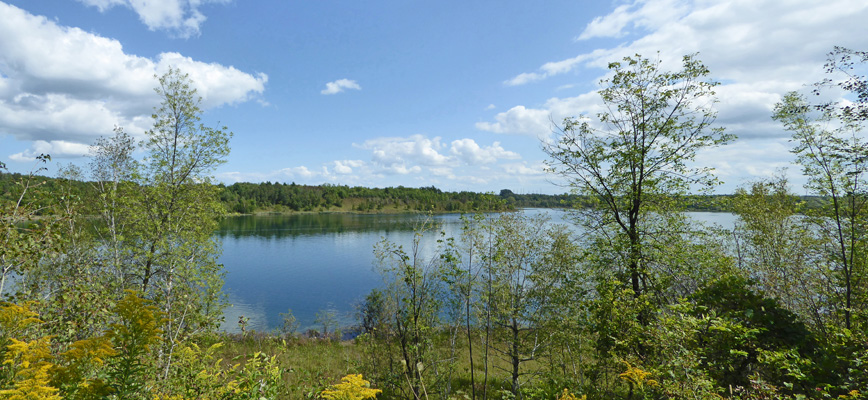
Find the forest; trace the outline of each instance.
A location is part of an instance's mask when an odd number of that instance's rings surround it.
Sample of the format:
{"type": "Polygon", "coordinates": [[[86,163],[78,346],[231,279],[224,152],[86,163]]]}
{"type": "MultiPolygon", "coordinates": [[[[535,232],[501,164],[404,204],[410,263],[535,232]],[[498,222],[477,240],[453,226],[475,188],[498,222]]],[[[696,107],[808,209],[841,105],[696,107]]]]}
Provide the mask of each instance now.
{"type": "Polygon", "coordinates": [[[868,389],[868,183],[868,144],[861,134],[868,115],[868,79],[855,73],[868,64],[868,53],[835,47],[826,66],[830,78],[812,86],[816,92],[846,91],[846,102],[811,103],[805,94],[789,93],[775,106],[773,118],[791,135],[796,162],[806,177],[809,198],[798,197],[782,175],[747,184],[728,197],[711,195],[720,179],[695,160],[699,151],[727,145],[736,138],[715,125],[715,82],[696,54],[683,56],[680,71],[663,71],[658,60],[637,55],[609,64],[610,73],[600,84],[601,113],[564,119],[554,141],[543,144],[550,170],[572,187],[570,195],[543,197],[502,191],[497,195],[442,192],[435,188],[361,188],[275,184],[216,184],[210,174],[229,157],[230,130],[201,124],[200,100],[187,75],[174,68],[159,78],[152,126],[141,143],[120,129],[94,144],[88,170],[67,165],[55,181],[39,178],[51,156],[43,154],[31,174],[5,175],[0,217],[0,397],[14,399],[356,399],[530,400],[720,398],[745,399],[859,399],[868,389]],[[420,225],[412,243],[380,242],[372,250],[386,285],[369,293],[357,312],[356,338],[344,341],[324,314],[322,331],[301,336],[291,311],[284,314],[281,332],[252,332],[240,321],[240,335],[218,330],[226,303],[219,245],[212,235],[218,219],[229,211],[330,211],[332,207],[362,212],[390,208],[424,212],[465,211],[462,234],[448,238],[433,225],[420,225]],[[584,233],[518,212],[484,213],[533,205],[555,205],[573,207],[571,221],[584,233]],[[733,231],[704,226],[686,217],[687,209],[726,209],[739,217],[733,231]],[[433,255],[419,244],[430,234],[438,238],[433,255]],[[138,147],[146,153],[141,160],[132,155],[138,147]]]}
{"type": "MultiPolygon", "coordinates": [[[[214,184],[219,193],[219,199],[228,214],[315,212],[393,213],[409,212],[462,213],[512,211],[523,208],[588,208],[591,204],[587,196],[576,194],[519,194],[504,188],[498,194],[470,192],[445,192],[435,187],[412,188],[399,186],[382,188],[352,187],[344,185],[305,185],[270,182],[256,183],[240,182],[227,185],[220,183],[214,184]]],[[[17,201],[19,190],[18,183],[27,178],[39,183],[42,192],[55,192],[66,186],[83,196],[92,195],[96,182],[35,175],[30,177],[19,173],[0,173],[0,200],[7,202],[17,201]]],[[[692,194],[684,196],[672,196],[689,211],[732,212],[731,195],[701,194],[692,194]]],[[[33,205],[39,209],[38,216],[51,212],[51,198],[44,196],[37,200],[33,199],[33,205]]],[[[800,199],[806,208],[820,207],[824,199],[813,195],[800,195],[800,199]]]]}

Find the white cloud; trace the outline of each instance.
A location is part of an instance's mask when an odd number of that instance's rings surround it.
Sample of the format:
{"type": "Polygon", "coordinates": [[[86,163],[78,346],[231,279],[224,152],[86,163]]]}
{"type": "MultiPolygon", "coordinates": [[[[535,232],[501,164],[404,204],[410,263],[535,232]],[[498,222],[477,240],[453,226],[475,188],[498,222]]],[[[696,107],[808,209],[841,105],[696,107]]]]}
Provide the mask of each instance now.
{"type": "Polygon", "coordinates": [[[791,164],[792,158],[790,154],[792,146],[787,137],[779,138],[762,138],[738,141],[730,145],[713,149],[707,149],[698,153],[694,164],[715,168],[715,174],[727,184],[725,192],[732,192],[734,188],[758,177],[772,177],[776,172],[789,167],[788,174],[792,184],[802,185],[805,181],[804,177],[799,175],[799,168],[791,164]]]}
{"type": "Polygon", "coordinates": [[[631,25],[638,28],[649,29],[656,29],[672,20],[676,20],[683,16],[687,11],[691,2],[682,0],[638,0],[633,3],[619,6],[612,12],[605,16],[597,17],[587,25],[585,29],[575,40],[579,41],[599,37],[610,37],[619,38],[629,33],[624,29],[631,25]]]}
{"type": "Polygon", "coordinates": [[[19,141],[34,142],[30,149],[21,153],[25,155],[38,151],[36,141],[51,143],[60,140],[81,145],[91,144],[96,137],[111,134],[114,125],[124,126],[133,135],[141,134],[151,124],[150,113],[159,100],[153,92],[156,81],[153,77],[174,66],[189,74],[203,100],[203,107],[208,108],[250,100],[263,92],[268,78],[263,74],[253,75],[215,63],[203,63],[176,53],[162,53],[155,60],[125,53],[119,41],[89,33],[77,28],[61,26],[44,17],[32,15],[16,7],[0,2],[0,112],[0,134],[9,134],[19,141]]]}
{"type": "Polygon", "coordinates": [[[770,79],[775,80],[797,78],[799,82],[813,82],[820,72],[824,56],[836,45],[855,48],[865,48],[865,38],[851,33],[862,28],[868,9],[868,3],[854,0],[832,0],[821,3],[810,0],[796,0],[788,2],[768,0],[689,1],[685,0],[636,0],[631,3],[619,6],[610,14],[594,19],[577,39],[582,40],[598,37],[622,37],[632,32],[636,40],[611,48],[601,48],[563,60],[545,63],[538,72],[520,74],[506,82],[510,84],[523,84],[572,71],[580,65],[603,68],[609,63],[637,53],[652,57],[658,50],[666,68],[675,67],[683,54],[699,52],[702,60],[709,66],[716,77],[761,82],[770,79]],[[625,30],[628,26],[639,28],[636,33],[625,30]]]}
{"type": "Polygon", "coordinates": [[[238,70],[232,66],[227,67],[216,63],[206,63],[197,61],[177,53],[162,53],[156,66],[156,71],[166,71],[171,66],[179,69],[183,72],[188,74],[193,82],[198,94],[203,97],[203,108],[211,108],[226,104],[234,104],[251,100],[262,93],[268,80],[268,76],[262,72],[252,75],[238,70]]]}
{"type": "Polygon", "coordinates": [[[573,117],[583,114],[594,114],[602,110],[599,100],[599,96],[594,92],[568,98],[551,98],[540,108],[529,108],[520,105],[516,106],[505,112],[499,113],[495,116],[495,122],[480,122],[475,124],[476,128],[480,130],[504,134],[520,134],[543,140],[549,138],[558,125],[567,117],[573,117]]]}
{"type": "Polygon", "coordinates": [[[73,143],[61,140],[44,141],[41,140],[34,142],[32,148],[22,152],[10,155],[9,158],[15,161],[34,161],[39,154],[48,154],[55,158],[61,158],[80,157],[89,153],[89,146],[77,143],[73,143]]]}
{"type": "MultiPolygon", "coordinates": [[[[664,70],[678,69],[683,55],[699,52],[698,58],[710,69],[712,78],[724,83],[716,88],[718,102],[715,108],[719,111],[717,124],[740,137],[740,141],[726,148],[759,149],[765,156],[753,151],[751,157],[732,157],[716,161],[720,174],[740,181],[748,177],[763,177],[794,159],[781,144],[790,136],[770,117],[774,106],[784,93],[794,90],[809,91],[805,86],[826,77],[822,68],[827,54],[835,45],[861,50],[868,48],[868,36],[852,34],[864,30],[864,22],[868,17],[868,3],[856,0],[831,0],[823,2],[808,0],[779,1],[773,0],[631,0],[616,7],[608,14],[592,20],[576,39],[583,41],[595,38],[619,38],[620,43],[612,47],[600,48],[558,61],[544,63],[537,71],[521,73],[505,83],[515,85],[541,81],[559,74],[597,69],[598,79],[607,76],[607,64],[635,54],[660,58],[664,70]],[[738,158],[738,166],[731,161],[738,158]]],[[[498,133],[516,133],[540,136],[550,133],[550,121],[560,122],[564,116],[593,115],[600,111],[601,100],[593,91],[575,97],[550,99],[542,106],[516,105],[507,112],[497,114],[492,121],[476,123],[478,129],[498,133]]],[[[716,149],[713,154],[733,154],[723,149],[716,149]]],[[[730,185],[721,190],[730,191],[735,187],[730,185]]]]}
{"type": "MultiPolygon", "coordinates": [[[[399,137],[387,137],[368,140],[356,147],[370,151],[375,170],[369,172],[377,172],[389,175],[398,174],[404,175],[418,173],[424,173],[456,180],[457,170],[471,166],[476,166],[496,163],[501,160],[513,160],[522,158],[518,153],[504,149],[498,141],[486,146],[480,146],[475,140],[468,138],[453,140],[448,147],[448,152],[440,137],[429,138],[423,135],[413,135],[405,138],[399,137]]],[[[474,171],[479,172],[479,166],[474,171]]]]}
{"type": "Polygon", "coordinates": [[[428,169],[432,175],[440,177],[445,177],[453,180],[455,176],[453,172],[453,168],[449,167],[433,167],[428,169]]]}
{"type": "Polygon", "coordinates": [[[521,158],[519,154],[514,152],[505,150],[498,142],[494,142],[491,146],[481,147],[472,139],[466,138],[453,141],[451,145],[450,153],[465,163],[470,165],[494,163],[500,159],[517,159],[521,158]]]}
{"type": "Polygon", "coordinates": [[[545,79],[547,77],[545,74],[535,73],[522,73],[504,82],[505,85],[510,86],[516,86],[545,79]]]}
{"type": "Polygon", "coordinates": [[[431,139],[419,134],[404,138],[396,137],[378,138],[365,141],[360,147],[372,151],[372,160],[379,165],[386,166],[404,165],[410,162],[428,166],[446,165],[450,160],[438,151],[444,146],[440,143],[441,137],[431,139]]]}
{"type": "Polygon", "coordinates": [[[512,108],[505,112],[498,113],[495,117],[496,122],[479,122],[475,124],[476,128],[482,130],[497,133],[507,133],[524,134],[536,137],[547,135],[551,131],[550,110],[530,109],[520,105],[512,108]]]}
{"type": "Polygon", "coordinates": [[[222,172],[215,174],[216,177],[219,181],[228,183],[230,184],[240,182],[261,182],[266,180],[266,174],[255,172],[247,173],[235,171],[229,172],[222,172]]]}
{"type": "Polygon", "coordinates": [[[276,172],[279,174],[292,178],[298,177],[303,178],[311,178],[317,174],[311,171],[307,167],[303,166],[299,166],[297,167],[291,167],[282,169],[276,172]]]}
{"type": "Polygon", "coordinates": [[[559,61],[545,63],[539,68],[540,72],[522,73],[512,78],[505,81],[504,84],[508,86],[517,86],[543,80],[549,77],[572,71],[577,66],[583,62],[593,57],[593,54],[581,54],[575,57],[559,61]]]}
{"type": "Polygon", "coordinates": [[[515,163],[507,164],[503,166],[503,170],[510,175],[533,176],[539,177],[547,175],[546,168],[545,164],[540,163],[529,165],[525,162],[520,163],[515,163]]]}
{"type": "Polygon", "coordinates": [[[345,175],[353,173],[353,168],[359,168],[365,165],[364,161],[358,160],[344,160],[340,161],[336,160],[337,161],[333,161],[334,169],[336,173],[345,175]]]}
{"type": "Polygon", "coordinates": [[[200,6],[206,3],[227,3],[229,0],[78,0],[83,4],[96,7],[102,12],[116,6],[123,6],[131,9],[138,15],[140,20],[151,30],[166,30],[177,36],[185,38],[199,35],[201,26],[207,18],[198,10],[200,6]]]}
{"type": "Polygon", "coordinates": [[[321,94],[330,95],[340,93],[347,89],[357,90],[361,90],[361,88],[356,81],[347,79],[340,79],[335,81],[326,83],[326,88],[321,91],[321,94]]]}
{"type": "Polygon", "coordinates": [[[542,80],[548,77],[571,71],[576,66],[591,56],[583,54],[569,59],[553,62],[546,63],[540,67],[540,72],[522,73],[504,82],[508,86],[516,86],[542,80]]]}

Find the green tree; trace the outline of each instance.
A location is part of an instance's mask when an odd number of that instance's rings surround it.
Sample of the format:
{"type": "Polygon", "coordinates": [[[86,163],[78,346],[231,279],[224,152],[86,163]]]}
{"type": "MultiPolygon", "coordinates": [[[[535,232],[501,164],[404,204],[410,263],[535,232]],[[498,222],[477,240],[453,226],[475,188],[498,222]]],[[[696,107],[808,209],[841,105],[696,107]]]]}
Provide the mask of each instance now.
{"type": "Polygon", "coordinates": [[[611,238],[615,247],[623,249],[619,264],[636,297],[641,296],[653,283],[646,264],[645,244],[647,235],[653,235],[649,223],[653,219],[666,218],[681,210],[682,205],[671,201],[674,196],[686,194],[691,188],[708,189],[718,183],[709,168],[690,165],[699,151],[725,144],[734,138],[724,133],[722,128],[711,128],[717,113],[710,107],[715,103],[714,89],[717,83],[708,79],[709,70],[693,55],[684,56],[681,71],[667,72],[660,70],[660,62],[636,56],[608,64],[613,76],[600,82],[604,88],[599,92],[605,107],[594,122],[588,117],[566,118],[557,141],[545,145],[551,171],[565,178],[577,194],[588,196],[590,207],[580,220],[589,230],[611,238]]]}
{"type": "Polygon", "coordinates": [[[521,388],[526,376],[535,372],[526,370],[525,365],[529,362],[539,360],[547,349],[552,335],[544,329],[551,321],[559,318],[554,295],[567,271],[575,267],[575,254],[569,233],[565,227],[552,225],[547,218],[525,216],[521,214],[503,214],[491,222],[495,249],[491,266],[491,273],[486,275],[492,288],[488,302],[493,306],[493,318],[497,342],[495,350],[509,365],[508,372],[511,392],[517,398],[523,398],[521,388]]]}
{"type": "MultiPolygon", "coordinates": [[[[47,223],[34,223],[36,217],[42,211],[42,207],[38,204],[34,191],[45,182],[39,182],[36,174],[44,170],[41,165],[51,160],[50,155],[40,154],[37,158],[37,167],[32,171],[15,182],[13,188],[14,196],[12,201],[0,203],[0,295],[3,295],[7,279],[10,275],[21,274],[36,265],[55,238],[51,229],[52,225],[47,223]],[[31,223],[23,228],[22,224],[31,223]]],[[[0,167],[0,174],[6,169],[4,163],[0,167]]]]}
{"type": "Polygon", "coordinates": [[[385,296],[386,306],[391,319],[389,339],[393,339],[398,348],[387,347],[388,351],[397,353],[389,355],[390,366],[384,371],[370,371],[375,374],[388,374],[384,380],[398,387],[406,398],[420,399],[428,397],[428,391],[438,391],[442,386],[436,365],[446,361],[437,358],[435,347],[436,330],[439,326],[444,287],[443,272],[444,264],[440,256],[442,248],[438,248],[433,253],[423,245],[424,234],[432,229],[431,222],[426,220],[414,235],[414,239],[408,251],[403,246],[384,240],[376,245],[374,251],[378,266],[386,282],[385,296]]]}
{"type": "Polygon", "coordinates": [[[123,278],[125,288],[138,290],[148,297],[165,317],[160,327],[163,334],[161,357],[164,375],[168,374],[175,345],[190,334],[214,328],[222,315],[222,267],[216,262],[220,246],[211,236],[218,219],[224,212],[219,196],[219,187],[212,184],[211,172],[225,161],[229,151],[228,142],[232,135],[226,128],[210,128],[201,123],[200,98],[187,75],[173,68],[159,78],[155,91],[162,99],[152,115],[154,123],[141,144],[147,154],[141,163],[131,159],[134,141],[119,128],[113,138],[99,140],[92,149],[93,157],[92,170],[96,195],[97,214],[102,217],[105,226],[99,231],[106,264],[123,278]]]}
{"type": "Polygon", "coordinates": [[[93,214],[99,216],[101,221],[95,229],[99,242],[104,246],[106,254],[106,272],[120,282],[125,282],[124,268],[128,261],[123,246],[123,236],[126,231],[126,225],[132,218],[130,201],[136,199],[137,189],[133,184],[139,177],[141,166],[133,156],[136,146],[136,141],[124,131],[122,127],[115,127],[114,136],[107,138],[99,138],[90,149],[91,161],[90,165],[92,184],[94,191],[93,214]]]}
{"type": "Polygon", "coordinates": [[[841,327],[852,329],[854,312],[865,310],[866,272],[868,237],[866,233],[868,213],[868,190],[868,159],[867,144],[860,136],[862,122],[838,115],[831,109],[821,110],[819,116],[803,96],[796,93],[788,93],[775,109],[775,118],[783,123],[785,129],[791,131],[796,145],[793,151],[808,180],[806,188],[825,200],[823,206],[809,211],[813,224],[825,243],[827,267],[821,269],[828,273],[832,285],[824,293],[830,300],[828,306],[839,316],[841,327]]]}
{"type": "Polygon", "coordinates": [[[739,269],[756,281],[759,288],[806,321],[812,321],[816,329],[823,329],[823,305],[816,296],[822,292],[823,278],[819,267],[816,263],[816,251],[818,242],[811,228],[810,220],[801,216],[806,210],[802,201],[789,191],[788,182],[783,176],[770,180],[751,183],[748,188],[738,188],[731,202],[733,211],[739,218],[734,229],[736,255],[739,269]]]}
{"type": "Polygon", "coordinates": [[[825,68],[830,77],[816,84],[814,91],[821,99],[845,93],[846,100],[810,104],[805,97],[795,92],[788,93],[781,102],[776,105],[774,118],[782,123],[786,129],[792,132],[796,146],[793,150],[808,180],[806,188],[821,198],[823,206],[810,211],[811,220],[825,244],[828,266],[820,269],[827,273],[831,285],[825,290],[829,300],[827,307],[840,317],[839,326],[850,329],[856,324],[866,323],[868,299],[868,252],[866,252],[868,220],[868,175],[868,143],[862,135],[868,116],[868,77],[859,74],[868,64],[868,53],[838,47],[829,54],[825,68]]]}

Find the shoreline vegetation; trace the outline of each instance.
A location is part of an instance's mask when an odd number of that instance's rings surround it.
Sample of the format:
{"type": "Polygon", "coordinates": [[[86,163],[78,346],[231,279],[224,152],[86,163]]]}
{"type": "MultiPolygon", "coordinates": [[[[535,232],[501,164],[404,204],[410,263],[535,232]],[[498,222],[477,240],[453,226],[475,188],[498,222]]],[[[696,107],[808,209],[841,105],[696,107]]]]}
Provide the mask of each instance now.
{"type": "MultiPolygon", "coordinates": [[[[305,185],[270,182],[256,183],[246,183],[212,185],[219,190],[219,198],[228,216],[313,213],[397,214],[402,213],[462,213],[511,211],[524,208],[586,208],[590,205],[587,197],[571,194],[519,194],[505,188],[498,193],[458,192],[443,191],[435,187],[412,188],[403,186],[382,188],[352,187],[344,185],[305,185]]],[[[676,199],[687,211],[718,212],[733,212],[733,194],[691,195],[676,199]]],[[[75,192],[84,195],[93,190],[93,182],[72,180],[34,175],[33,180],[43,187],[41,191],[50,193],[60,191],[62,187],[73,187],[75,192]]],[[[0,201],[6,202],[13,201],[17,190],[15,184],[28,176],[21,174],[0,172],[0,201]]],[[[806,210],[822,207],[824,200],[821,196],[793,196],[806,210]]],[[[35,201],[47,206],[49,201],[47,197],[35,201]]]]}

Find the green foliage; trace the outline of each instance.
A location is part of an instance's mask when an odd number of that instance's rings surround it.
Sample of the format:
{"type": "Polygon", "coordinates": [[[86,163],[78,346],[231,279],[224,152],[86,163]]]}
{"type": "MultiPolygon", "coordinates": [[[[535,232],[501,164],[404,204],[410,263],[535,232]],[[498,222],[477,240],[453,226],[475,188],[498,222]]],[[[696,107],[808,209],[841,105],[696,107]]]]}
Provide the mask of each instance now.
{"type": "MultiPolygon", "coordinates": [[[[387,285],[386,291],[387,307],[391,323],[389,332],[385,332],[386,338],[396,344],[379,347],[390,353],[384,369],[377,371],[368,371],[368,375],[376,377],[378,381],[395,385],[391,389],[402,391],[405,396],[417,398],[426,397],[428,388],[438,389],[438,375],[428,367],[440,361],[434,352],[434,338],[439,321],[440,314],[442,283],[440,276],[443,266],[438,255],[426,256],[421,245],[423,235],[432,228],[427,220],[415,234],[413,242],[408,253],[403,247],[384,240],[376,245],[374,252],[387,285]]],[[[375,359],[377,363],[383,361],[375,359]]]]}
{"type": "Polygon", "coordinates": [[[297,332],[300,326],[300,324],[294,315],[292,309],[288,309],[286,313],[279,313],[282,320],[281,330],[280,328],[281,333],[288,337],[294,336],[297,332]]]}
{"type": "MultiPolygon", "coordinates": [[[[576,399],[576,391],[592,398],[721,398],[748,399],[859,398],[868,386],[868,310],[868,269],[864,123],[868,118],[865,78],[855,73],[815,85],[819,93],[833,86],[851,93],[848,104],[810,104],[799,94],[788,94],[776,109],[776,118],[791,131],[812,197],[794,197],[783,178],[753,183],[727,198],[691,195],[690,189],[713,187],[716,181],[707,168],[693,166],[698,151],[727,143],[732,138],[711,127],[714,83],[694,56],[684,57],[681,71],[660,72],[659,62],[636,56],[614,64],[600,94],[607,111],[592,119],[566,119],[560,139],[548,148],[552,169],[566,177],[576,190],[565,196],[522,195],[504,189],[499,196],[444,192],[433,187],[371,189],[329,185],[259,184],[214,185],[209,175],[228,157],[230,132],[201,124],[199,99],[186,76],[173,69],[158,80],[160,97],[141,163],[133,158],[136,142],[120,129],[94,146],[91,176],[68,166],[53,180],[36,176],[48,156],[41,156],[31,175],[0,174],[0,294],[15,303],[0,303],[0,397],[17,399],[260,399],[264,398],[395,399],[576,399]],[[431,226],[422,227],[409,245],[382,241],[374,251],[386,285],[368,295],[359,311],[362,333],[353,343],[294,338],[289,345],[275,337],[249,332],[241,337],[214,335],[223,302],[218,247],[211,235],[225,204],[236,211],[414,211],[505,210],[524,204],[574,206],[582,237],[544,221],[511,214],[467,217],[460,237],[422,241],[431,226]],[[732,208],[740,218],[734,233],[697,225],[680,213],[691,206],[711,209],[732,208]],[[361,369],[372,382],[350,373],[361,369]]],[[[834,73],[863,67],[867,54],[838,48],[826,68],[834,73]]],[[[338,329],[335,313],[326,311],[317,318],[327,334],[338,329]]],[[[284,314],[284,333],[292,334],[298,325],[290,311],[284,314]]]]}
{"type": "Polygon", "coordinates": [[[776,370],[765,370],[760,356],[772,352],[789,351],[800,357],[812,357],[816,344],[808,329],[796,315],[785,309],[774,299],[764,297],[750,290],[748,280],[735,276],[725,276],[711,283],[690,297],[697,307],[691,312],[696,318],[707,319],[708,323],[700,335],[698,352],[702,354],[704,367],[720,387],[749,387],[751,374],[761,371],[769,384],[780,385],[782,381],[777,381],[776,370]]]}
{"type": "Polygon", "coordinates": [[[515,209],[494,195],[463,191],[459,192],[444,192],[433,187],[413,188],[402,187],[371,188],[324,184],[318,186],[265,182],[260,184],[250,183],[236,183],[225,187],[220,196],[228,211],[240,213],[251,213],[259,211],[306,211],[329,210],[367,212],[453,212],[498,211],[515,209]]]}
{"type": "Polygon", "coordinates": [[[383,332],[389,330],[389,316],[387,313],[385,301],[385,294],[380,289],[373,289],[366,297],[359,310],[359,317],[362,329],[365,334],[377,335],[378,331],[383,332]]]}
{"type": "Polygon", "coordinates": [[[257,400],[264,398],[269,399],[275,399],[282,394],[281,383],[283,378],[282,371],[278,363],[276,355],[270,356],[260,352],[256,352],[247,359],[243,367],[239,369],[233,382],[234,392],[231,397],[232,399],[257,400]]]}
{"type": "Polygon", "coordinates": [[[756,281],[756,286],[806,321],[813,323],[816,329],[824,325],[822,303],[817,301],[818,290],[823,279],[821,267],[817,265],[815,255],[821,242],[811,227],[811,219],[799,215],[805,208],[805,203],[789,191],[787,179],[781,177],[771,180],[752,183],[749,188],[739,188],[732,200],[733,207],[739,218],[735,232],[739,269],[756,281]]]}
{"type": "MultiPolygon", "coordinates": [[[[25,176],[19,175],[9,187],[5,201],[0,202],[0,297],[4,294],[7,278],[12,275],[21,275],[36,267],[44,255],[52,250],[58,238],[54,228],[53,220],[43,221],[36,220],[39,215],[45,212],[47,207],[41,197],[40,187],[46,182],[34,174],[45,170],[41,165],[51,160],[50,156],[42,154],[37,157],[38,167],[25,176]]],[[[0,177],[7,175],[1,172],[5,168],[0,168],[0,177]]]]}
{"type": "Polygon", "coordinates": [[[160,344],[162,332],[159,328],[161,315],[157,312],[156,307],[132,292],[128,292],[126,296],[117,304],[115,312],[120,320],[112,325],[106,335],[118,353],[110,361],[110,370],[109,375],[110,383],[118,397],[124,399],[145,398],[147,378],[155,375],[157,371],[151,351],[153,346],[160,344]]]}
{"type": "Polygon", "coordinates": [[[868,116],[868,99],[865,92],[866,78],[852,72],[866,62],[865,53],[837,47],[829,56],[826,72],[841,74],[844,78],[836,81],[831,78],[817,84],[815,92],[819,95],[831,86],[851,92],[855,99],[841,104],[835,103],[809,104],[805,97],[795,92],[788,93],[775,108],[774,118],[782,123],[784,128],[792,132],[797,161],[808,178],[807,189],[823,198],[823,207],[809,211],[813,228],[819,235],[825,254],[819,269],[830,284],[824,288],[822,308],[831,310],[836,323],[849,330],[866,323],[868,312],[868,268],[866,225],[868,221],[868,197],[865,188],[868,183],[868,159],[865,155],[866,142],[861,134],[868,116]]]}
{"type": "Polygon", "coordinates": [[[330,338],[334,336],[337,332],[335,330],[338,323],[337,316],[338,318],[337,311],[332,307],[324,309],[318,311],[315,316],[315,323],[321,325],[323,329],[322,333],[324,338],[330,338]]]}
{"type": "Polygon", "coordinates": [[[577,193],[585,196],[591,202],[589,210],[581,215],[581,223],[592,234],[607,238],[620,254],[618,262],[627,273],[627,282],[637,297],[650,288],[655,277],[648,273],[646,247],[652,238],[647,232],[654,232],[654,219],[668,220],[668,216],[683,209],[683,205],[673,201],[678,196],[686,194],[690,188],[711,189],[717,182],[708,167],[690,167],[698,151],[728,143],[734,136],[723,134],[723,128],[711,128],[717,113],[709,106],[715,102],[713,89],[718,84],[706,78],[710,72],[694,55],[684,56],[681,71],[670,72],[660,71],[660,61],[637,56],[608,64],[613,76],[602,81],[600,95],[607,111],[598,114],[595,122],[586,117],[565,119],[561,134],[556,142],[545,146],[551,171],[564,177],[577,193]]]}

